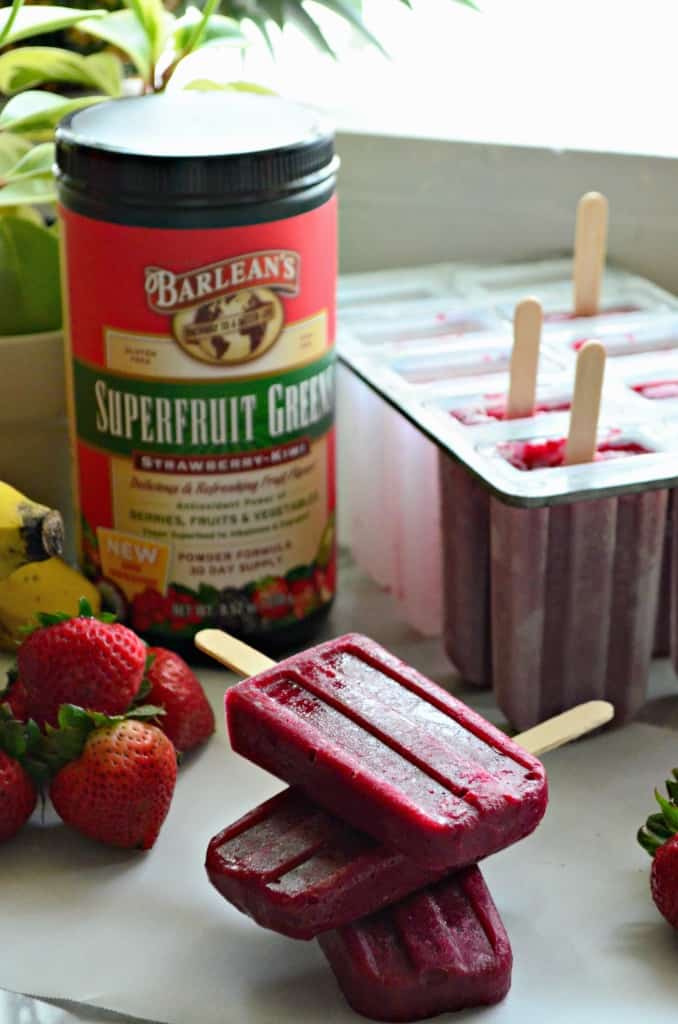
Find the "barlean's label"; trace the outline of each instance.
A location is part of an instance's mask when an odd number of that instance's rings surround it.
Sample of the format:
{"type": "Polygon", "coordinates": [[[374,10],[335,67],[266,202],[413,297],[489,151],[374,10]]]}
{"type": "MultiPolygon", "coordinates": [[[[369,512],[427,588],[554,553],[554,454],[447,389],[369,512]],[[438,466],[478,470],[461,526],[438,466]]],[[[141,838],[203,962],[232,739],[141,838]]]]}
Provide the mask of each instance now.
{"type": "Polygon", "coordinates": [[[241,228],[181,231],[142,229],[98,222],[62,209],[71,345],[71,387],[85,570],[132,626],[157,638],[191,636],[197,628],[212,623],[246,635],[299,622],[331,599],[335,585],[334,490],[334,363],[335,209],[333,200],[317,210],[284,221],[241,228]]]}

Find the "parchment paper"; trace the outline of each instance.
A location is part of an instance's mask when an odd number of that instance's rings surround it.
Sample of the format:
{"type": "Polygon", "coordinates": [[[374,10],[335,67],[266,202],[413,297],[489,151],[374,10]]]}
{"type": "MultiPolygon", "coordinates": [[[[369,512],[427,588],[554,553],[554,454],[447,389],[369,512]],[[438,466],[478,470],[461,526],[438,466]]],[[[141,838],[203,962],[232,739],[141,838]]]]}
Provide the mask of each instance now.
{"type": "MultiPolygon", "coordinates": [[[[52,999],[76,1001],[170,1024],[319,1024],[358,1020],[345,1005],[317,944],[292,941],[260,929],[233,909],[209,885],[202,865],[207,841],[219,829],[282,785],[229,751],[225,740],[221,706],[228,675],[210,671],[202,674],[219,721],[219,733],[202,753],[184,762],[170,814],[155,848],[147,854],[119,852],[91,843],[50,818],[45,825],[33,821],[17,839],[0,847],[0,922],[3,937],[0,961],[0,987],[52,999]]],[[[481,1019],[488,1024],[553,1024],[610,1020],[662,1024],[674,1019],[678,984],[678,939],[656,912],[648,893],[649,859],[635,842],[635,830],[653,808],[652,791],[678,761],[678,735],[667,729],[639,724],[588,739],[545,757],[552,795],[546,818],[533,837],[487,861],[484,871],[513,943],[515,960],[513,990],[498,1008],[453,1016],[456,1021],[481,1019]]]]}

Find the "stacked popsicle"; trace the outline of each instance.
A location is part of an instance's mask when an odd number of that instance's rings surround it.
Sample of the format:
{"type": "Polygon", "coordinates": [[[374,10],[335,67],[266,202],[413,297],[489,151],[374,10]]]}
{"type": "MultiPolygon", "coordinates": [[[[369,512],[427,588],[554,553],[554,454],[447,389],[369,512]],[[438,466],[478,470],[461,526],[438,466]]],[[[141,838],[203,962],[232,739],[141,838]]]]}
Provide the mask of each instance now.
{"type": "Polygon", "coordinates": [[[512,962],[510,944],[476,862],[530,834],[546,809],[547,789],[543,766],[528,750],[545,750],[610,719],[609,705],[581,709],[565,723],[549,723],[513,741],[439,687],[365,637],[352,633],[276,664],[222,633],[208,629],[195,638],[199,648],[243,674],[258,672],[226,693],[226,714],[232,749],[292,785],[217,834],[209,844],[206,866],[211,882],[231,903],[261,925],[294,938],[310,939],[316,936],[351,1006],[367,1016],[384,1020],[415,1020],[447,1010],[496,1002],[509,990],[512,962]]]}
{"type": "MultiPolygon", "coordinates": [[[[443,639],[450,658],[467,682],[494,687],[499,705],[515,727],[524,728],[583,699],[606,696],[615,703],[620,723],[634,716],[644,701],[651,656],[668,653],[671,600],[672,518],[666,507],[677,472],[662,419],[678,396],[678,319],[674,300],[640,281],[626,283],[611,273],[612,286],[603,291],[608,203],[596,192],[583,197],[578,209],[574,267],[574,304],[570,309],[562,288],[543,283],[544,316],[536,299],[517,303],[511,340],[496,331],[493,340],[480,331],[453,345],[409,341],[407,348],[345,344],[342,351],[353,370],[394,404],[389,415],[417,435],[427,456],[439,445],[440,519],[433,525],[421,482],[414,489],[402,483],[396,494],[409,493],[420,509],[420,528],[399,537],[401,564],[425,566],[424,545],[442,566],[443,639]],[[612,363],[603,395],[602,431],[597,438],[605,352],[612,363]],[[599,338],[603,347],[588,344],[591,337],[599,338]],[[475,359],[470,377],[463,367],[475,359]]],[[[454,283],[480,322],[477,306],[481,292],[495,296],[487,308],[505,318],[509,312],[508,275],[515,286],[516,273],[509,269],[460,272],[454,283]]],[[[417,593],[419,618],[435,623],[439,606],[434,574],[427,602],[423,575],[410,573],[401,590],[417,593]]],[[[399,521],[398,501],[383,503],[380,511],[375,501],[361,519],[384,526],[399,521]]],[[[378,465],[401,462],[399,449],[385,444],[378,465]]],[[[394,588],[394,575],[383,572],[379,581],[394,588]]],[[[534,284],[535,267],[525,267],[524,278],[534,284]]],[[[678,559],[675,555],[674,588],[678,593],[678,559]]],[[[678,667],[678,639],[674,640],[674,656],[678,667]]],[[[375,576],[358,552],[358,562],[375,576]]]]}

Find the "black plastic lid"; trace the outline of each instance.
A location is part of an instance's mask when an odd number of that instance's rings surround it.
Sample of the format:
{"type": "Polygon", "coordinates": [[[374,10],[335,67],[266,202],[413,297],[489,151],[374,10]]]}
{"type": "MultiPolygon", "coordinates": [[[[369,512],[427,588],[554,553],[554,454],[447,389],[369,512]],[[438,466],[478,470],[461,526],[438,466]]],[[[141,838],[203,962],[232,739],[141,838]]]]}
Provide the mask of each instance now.
{"type": "Polygon", "coordinates": [[[56,133],[57,176],[63,187],[117,207],[147,204],[189,208],[269,201],[315,185],[337,172],[333,129],[318,112],[277,97],[236,91],[216,92],[185,91],[107,101],[73,112],[60,123],[56,133]]]}

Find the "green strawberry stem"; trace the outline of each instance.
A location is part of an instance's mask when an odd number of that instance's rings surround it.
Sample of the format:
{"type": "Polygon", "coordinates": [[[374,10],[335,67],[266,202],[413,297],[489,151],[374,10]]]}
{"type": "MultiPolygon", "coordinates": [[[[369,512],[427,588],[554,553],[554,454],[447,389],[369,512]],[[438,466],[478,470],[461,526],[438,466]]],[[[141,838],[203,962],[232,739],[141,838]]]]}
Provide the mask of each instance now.
{"type": "Polygon", "coordinates": [[[117,618],[113,613],[105,612],[95,615],[90,602],[82,596],[79,601],[78,612],[76,616],[62,612],[52,613],[41,612],[37,613],[35,622],[21,628],[22,636],[27,637],[39,629],[50,627],[77,617],[94,618],[102,622],[111,624],[115,622],[117,618]]]}
{"type": "Polygon", "coordinates": [[[30,719],[27,723],[20,722],[14,719],[9,705],[0,703],[0,749],[15,760],[19,762],[32,779],[38,789],[42,789],[49,776],[48,769],[41,756],[41,751],[44,738],[36,722],[30,719]]]}
{"type": "Polygon", "coordinates": [[[661,846],[678,833],[678,769],[673,769],[672,774],[673,778],[666,781],[666,788],[669,796],[668,800],[655,789],[655,798],[660,808],[660,812],[655,812],[648,817],[644,826],[640,828],[637,834],[637,839],[640,844],[652,858],[661,846]]]}

